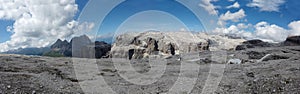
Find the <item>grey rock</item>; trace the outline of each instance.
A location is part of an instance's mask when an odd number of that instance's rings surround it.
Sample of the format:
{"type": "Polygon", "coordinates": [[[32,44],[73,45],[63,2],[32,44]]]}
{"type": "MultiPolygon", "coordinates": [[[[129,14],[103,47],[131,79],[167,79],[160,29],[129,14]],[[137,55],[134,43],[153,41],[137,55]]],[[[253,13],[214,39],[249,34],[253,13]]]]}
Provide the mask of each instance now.
{"type": "Polygon", "coordinates": [[[242,60],[238,59],[230,59],[230,61],[229,59],[227,63],[230,64],[241,64],[242,62],[242,60]]]}
{"type": "Polygon", "coordinates": [[[182,53],[193,52],[198,51],[209,50],[209,44],[207,40],[196,37],[196,39],[192,39],[193,35],[191,35],[187,32],[146,32],[142,33],[136,33],[138,34],[127,33],[120,35],[117,37],[115,42],[113,45],[111,53],[111,57],[115,58],[122,57],[120,58],[138,59],[142,58],[147,57],[150,55],[174,55],[182,53]]]}

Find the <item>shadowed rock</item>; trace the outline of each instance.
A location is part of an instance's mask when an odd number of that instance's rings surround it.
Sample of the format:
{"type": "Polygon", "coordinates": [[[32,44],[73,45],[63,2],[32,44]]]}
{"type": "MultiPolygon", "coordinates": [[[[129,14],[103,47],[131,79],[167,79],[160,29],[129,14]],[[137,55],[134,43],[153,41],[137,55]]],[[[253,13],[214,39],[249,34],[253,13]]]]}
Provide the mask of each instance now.
{"type": "Polygon", "coordinates": [[[253,48],[266,47],[272,47],[280,45],[278,44],[271,43],[265,42],[264,42],[261,40],[255,39],[257,40],[249,40],[244,42],[240,45],[239,45],[234,49],[237,50],[244,50],[249,48],[253,48]]]}
{"type": "Polygon", "coordinates": [[[283,43],[284,46],[299,46],[300,44],[300,36],[291,36],[293,37],[288,37],[283,43]]]}
{"type": "Polygon", "coordinates": [[[69,42],[65,40],[63,41],[59,39],[54,43],[54,44],[50,46],[52,52],[57,52],[62,55],[70,57],[71,55],[72,57],[72,46],[69,42]]]}

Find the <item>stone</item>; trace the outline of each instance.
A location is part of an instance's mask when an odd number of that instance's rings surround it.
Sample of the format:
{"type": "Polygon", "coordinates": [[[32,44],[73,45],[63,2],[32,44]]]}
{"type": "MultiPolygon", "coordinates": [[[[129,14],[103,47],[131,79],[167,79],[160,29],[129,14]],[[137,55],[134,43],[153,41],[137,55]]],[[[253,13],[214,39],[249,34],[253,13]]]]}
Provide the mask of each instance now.
{"type": "Polygon", "coordinates": [[[257,62],[268,61],[270,59],[271,55],[272,54],[268,54],[266,55],[257,61],[257,62]]]}
{"type": "Polygon", "coordinates": [[[291,57],[285,56],[284,56],[273,54],[268,54],[266,55],[257,61],[258,62],[266,61],[273,60],[285,59],[289,59],[291,57]]]}
{"type": "Polygon", "coordinates": [[[9,85],[6,87],[9,89],[12,87],[9,85]]]}
{"type": "Polygon", "coordinates": [[[207,64],[212,62],[213,61],[207,58],[200,58],[200,63],[202,63],[207,64]]]}
{"type": "Polygon", "coordinates": [[[241,64],[242,62],[242,60],[238,59],[231,59],[226,63],[231,64],[241,64]]]}
{"type": "Polygon", "coordinates": [[[249,72],[245,74],[249,77],[253,77],[251,78],[255,77],[254,73],[253,72],[249,72]]]}
{"type": "Polygon", "coordinates": [[[268,53],[263,52],[253,51],[249,51],[245,53],[247,54],[249,59],[260,59],[266,55],[268,53]]]}

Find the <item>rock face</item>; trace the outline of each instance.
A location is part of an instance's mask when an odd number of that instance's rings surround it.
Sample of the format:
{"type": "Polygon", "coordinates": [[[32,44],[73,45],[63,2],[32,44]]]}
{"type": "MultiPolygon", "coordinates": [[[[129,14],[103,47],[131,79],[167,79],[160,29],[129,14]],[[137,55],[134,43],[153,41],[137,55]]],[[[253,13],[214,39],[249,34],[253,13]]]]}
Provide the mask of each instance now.
{"type": "Polygon", "coordinates": [[[272,43],[264,42],[261,40],[249,40],[242,43],[242,44],[237,46],[235,49],[236,50],[244,50],[250,48],[264,47],[268,47],[279,46],[276,44],[272,43]]]}
{"type": "Polygon", "coordinates": [[[289,37],[284,41],[280,43],[272,43],[264,42],[261,40],[250,40],[243,42],[240,46],[239,44],[236,48],[236,50],[244,50],[250,48],[268,47],[277,47],[282,46],[280,47],[287,46],[300,46],[300,36],[293,36],[289,37]]]}
{"type": "Polygon", "coordinates": [[[209,46],[209,50],[211,51],[226,50],[234,50],[236,47],[238,45],[243,44],[241,43],[247,40],[236,37],[232,37],[227,35],[210,35],[203,33],[197,33],[199,34],[195,34],[200,38],[208,40],[209,44],[210,44],[209,46]]]}
{"type": "Polygon", "coordinates": [[[197,37],[195,38],[197,39],[192,39],[193,35],[189,35],[189,33],[187,32],[146,32],[142,33],[135,34],[131,33],[128,33],[121,35],[117,37],[115,42],[112,47],[111,56],[115,58],[120,58],[139,59],[144,58],[149,56],[150,55],[173,55],[178,54],[181,52],[190,52],[195,51],[208,50],[209,45],[207,40],[201,39],[197,37]],[[186,37],[180,37],[182,36],[188,36],[186,37]]]}
{"type": "Polygon", "coordinates": [[[108,58],[109,56],[109,54],[108,54],[111,49],[111,45],[106,43],[107,42],[100,41],[102,42],[97,41],[94,43],[90,44],[83,47],[81,51],[83,53],[87,53],[81,57],[90,58],[108,58]]]}
{"type": "Polygon", "coordinates": [[[300,44],[300,36],[290,36],[292,37],[288,37],[286,40],[286,41],[283,42],[283,45],[286,46],[299,46],[300,44]]]}
{"type": "MultiPolygon", "coordinates": [[[[117,36],[114,45],[113,43],[111,54],[110,52],[111,57],[116,58],[120,58],[139,59],[148,57],[150,55],[155,55],[166,56],[175,55],[183,53],[196,52],[201,51],[210,50],[211,44],[213,49],[217,49],[221,48],[221,44],[219,40],[227,41],[230,40],[230,41],[235,40],[219,36],[212,36],[202,33],[179,32],[178,32],[145,32],[141,33],[127,33],[117,36]]],[[[224,49],[228,49],[232,48],[230,44],[227,48],[223,45],[222,45],[224,49]]],[[[239,44],[241,42],[235,42],[235,44],[239,44]]]]}
{"type": "Polygon", "coordinates": [[[71,44],[67,41],[65,40],[63,41],[59,39],[51,46],[50,45],[51,50],[59,53],[60,54],[64,55],[65,56],[72,56],[72,48],[71,44]]]}

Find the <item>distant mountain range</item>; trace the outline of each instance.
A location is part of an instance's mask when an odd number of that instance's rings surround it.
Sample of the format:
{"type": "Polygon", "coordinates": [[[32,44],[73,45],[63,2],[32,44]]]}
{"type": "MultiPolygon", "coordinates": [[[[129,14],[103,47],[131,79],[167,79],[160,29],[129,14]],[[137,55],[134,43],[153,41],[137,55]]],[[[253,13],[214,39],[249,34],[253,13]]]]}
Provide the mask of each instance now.
{"type": "Polygon", "coordinates": [[[51,51],[50,47],[44,47],[40,48],[20,48],[15,50],[11,50],[6,52],[2,52],[5,54],[15,54],[30,55],[42,55],[46,52],[47,52],[51,51]]]}
{"type": "Polygon", "coordinates": [[[57,57],[71,57],[71,56],[75,57],[79,57],[90,56],[86,58],[90,58],[91,57],[96,58],[100,58],[104,56],[105,57],[110,50],[112,45],[103,41],[98,41],[92,42],[89,38],[88,36],[84,35],[81,36],[72,38],[70,42],[66,41],[68,40],[61,41],[63,40],[59,39],[53,44],[49,47],[35,48],[20,48],[16,50],[12,50],[5,52],[2,53],[7,54],[13,54],[32,55],[46,56],[57,57]],[[89,51],[94,51],[93,54],[86,55],[81,53],[86,53],[89,51]],[[72,53],[72,51],[74,52],[76,53],[72,53]]]}

